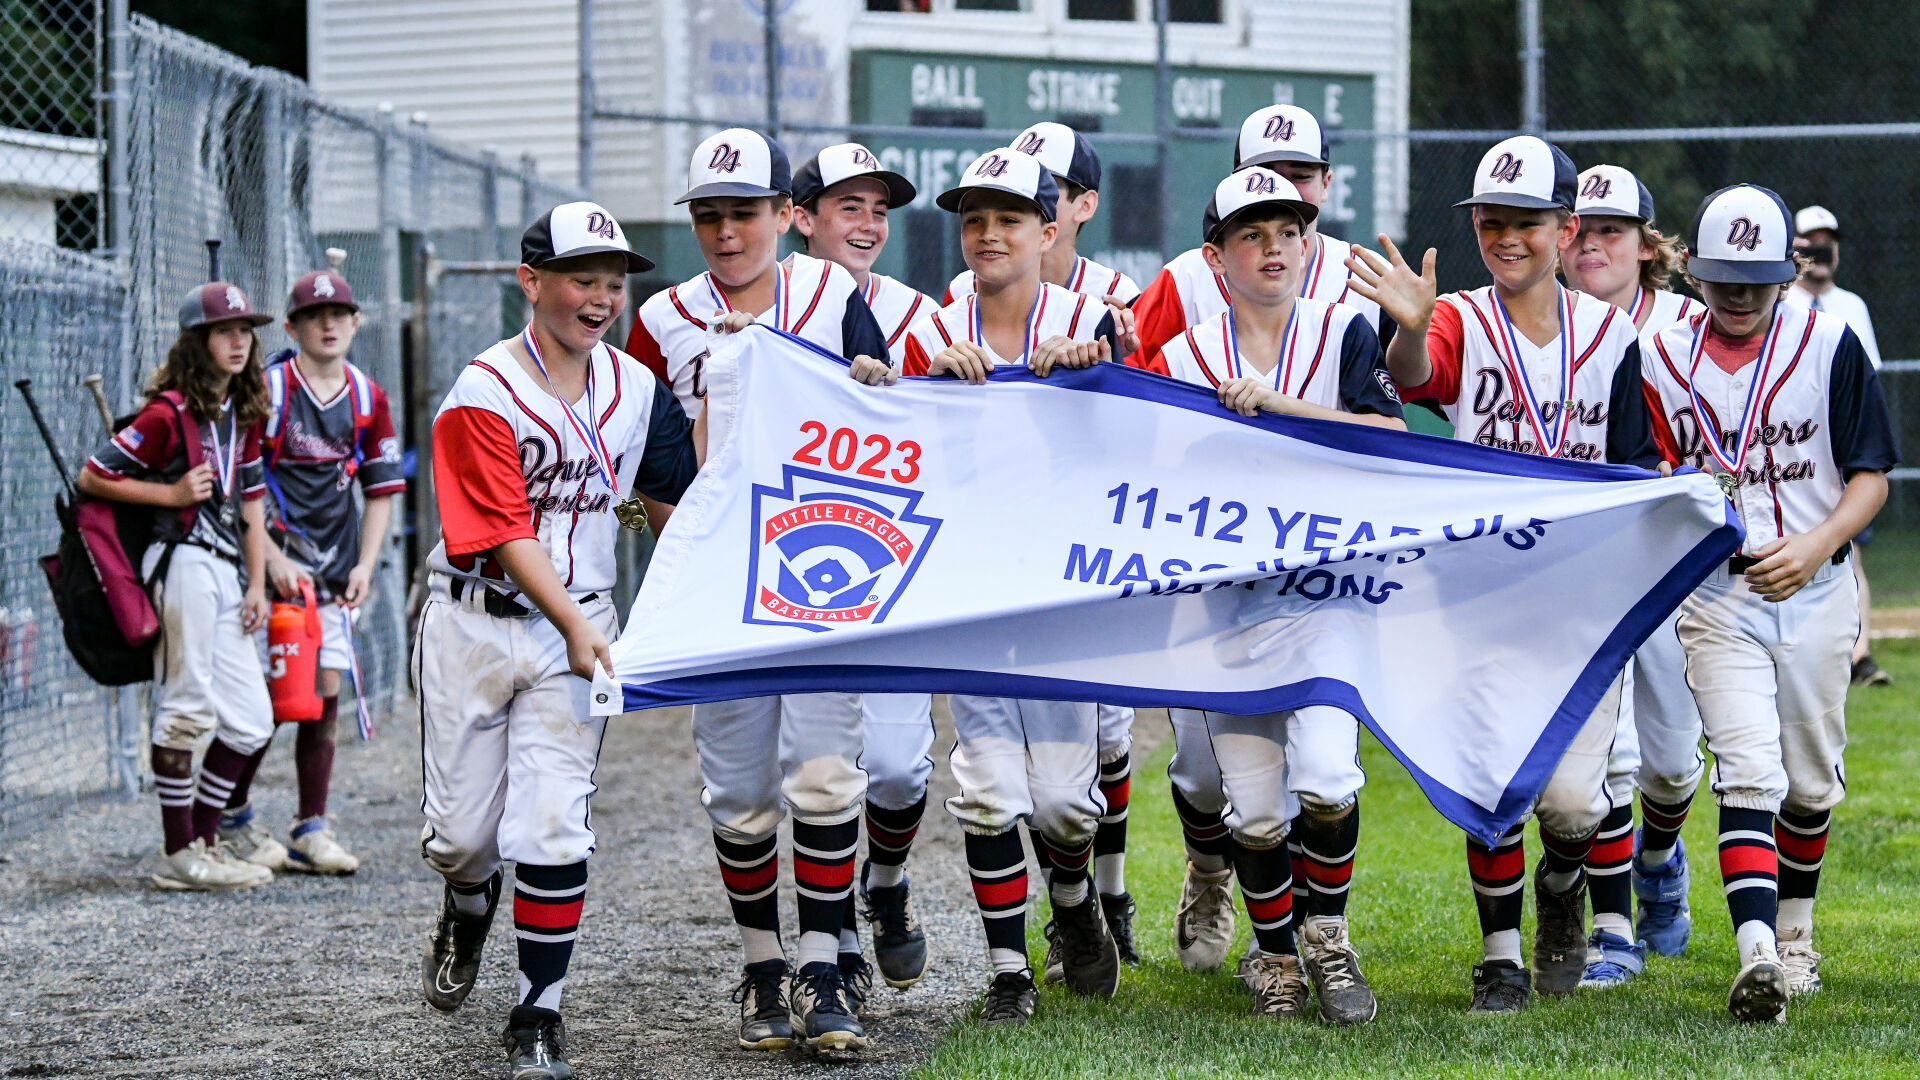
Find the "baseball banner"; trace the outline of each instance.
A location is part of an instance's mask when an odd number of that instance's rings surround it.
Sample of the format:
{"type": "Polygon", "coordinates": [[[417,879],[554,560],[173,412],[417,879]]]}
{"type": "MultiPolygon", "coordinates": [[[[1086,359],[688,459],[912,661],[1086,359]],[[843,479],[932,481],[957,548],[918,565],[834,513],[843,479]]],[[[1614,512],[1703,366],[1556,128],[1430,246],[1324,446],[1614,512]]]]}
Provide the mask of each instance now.
{"type": "Polygon", "coordinates": [[[719,345],[706,364],[709,461],[666,528],[614,656],[615,678],[596,681],[595,712],[814,690],[952,692],[1259,713],[1324,703],[1353,712],[1412,772],[1437,809],[1489,843],[1527,809],[1569,742],[1634,649],[1739,542],[1742,531],[1714,480],[1692,471],[1664,479],[1634,468],[1556,460],[1357,425],[1227,412],[1210,392],[1114,364],[1042,378],[1003,367],[982,387],[937,377],[868,388],[850,380],[843,360],[757,325],[719,345]]]}

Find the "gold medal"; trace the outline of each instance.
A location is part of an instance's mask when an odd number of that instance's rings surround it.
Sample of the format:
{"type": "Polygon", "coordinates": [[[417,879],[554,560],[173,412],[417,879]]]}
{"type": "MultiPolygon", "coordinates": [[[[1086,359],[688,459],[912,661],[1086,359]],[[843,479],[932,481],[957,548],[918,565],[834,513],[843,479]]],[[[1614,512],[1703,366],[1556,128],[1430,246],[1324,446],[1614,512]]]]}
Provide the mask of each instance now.
{"type": "Polygon", "coordinates": [[[1739,480],[1733,473],[1725,472],[1719,472],[1714,475],[1723,493],[1730,503],[1734,502],[1739,488],[1739,480]]]}
{"type": "Polygon", "coordinates": [[[618,503],[613,507],[613,512],[620,526],[637,532],[647,530],[649,523],[648,515],[641,498],[634,496],[618,503]]]}

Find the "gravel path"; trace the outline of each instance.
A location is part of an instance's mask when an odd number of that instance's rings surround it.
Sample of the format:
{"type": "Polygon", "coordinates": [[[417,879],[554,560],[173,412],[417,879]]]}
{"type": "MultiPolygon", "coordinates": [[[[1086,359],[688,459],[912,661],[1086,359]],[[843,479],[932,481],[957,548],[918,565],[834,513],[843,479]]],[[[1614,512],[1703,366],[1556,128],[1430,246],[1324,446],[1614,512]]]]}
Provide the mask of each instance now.
{"type": "MultiPolygon", "coordinates": [[[[440,890],[417,854],[419,774],[415,731],[396,721],[366,745],[350,734],[340,745],[332,810],[337,829],[364,861],[358,876],[336,880],[285,874],[268,887],[227,896],[163,893],[146,882],[160,838],[153,801],[83,805],[6,850],[0,872],[0,952],[13,985],[0,1026],[0,1075],[119,1077],[505,1077],[496,1042],[513,990],[511,922],[497,923],[477,990],[461,1012],[445,1017],[421,1002],[416,963],[440,890]]],[[[737,1012],[729,999],[739,959],[702,809],[685,708],[639,714],[616,721],[605,743],[593,816],[599,837],[583,930],[565,995],[573,1062],[583,1077],[894,1077],[910,1069],[972,1002],[983,980],[982,937],[968,891],[957,826],[937,803],[929,813],[911,867],[932,956],[929,977],[905,994],[878,985],[869,1029],[877,1044],[856,1066],[825,1066],[791,1055],[748,1054],[733,1048],[737,1012]]],[[[286,821],[292,810],[291,736],[281,736],[256,782],[255,800],[269,821],[286,821]]],[[[935,798],[952,793],[944,759],[951,742],[942,707],[935,798]]],[[[794,932],[790,866],[782,857],[784,926],[794,932]]],[[[1137,735],[1156,743],[1168,729],[1158,713],[1143,717],[1137,735]]]]}

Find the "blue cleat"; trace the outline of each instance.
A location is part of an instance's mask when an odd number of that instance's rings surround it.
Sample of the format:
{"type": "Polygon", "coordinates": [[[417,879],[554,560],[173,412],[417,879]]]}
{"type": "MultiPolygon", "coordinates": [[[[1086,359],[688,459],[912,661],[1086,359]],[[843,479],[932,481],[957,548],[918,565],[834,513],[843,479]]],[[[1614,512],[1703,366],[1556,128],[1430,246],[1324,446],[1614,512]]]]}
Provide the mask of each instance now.
{"type": "Polygon", "coordinates": [[[1589,938],[1585,970],[1578,986],[1589,989],[1604,989],[1624,985],[1644,970],[1647,947],[1644,943],[1629,943],[1618,935],[1596,929],[1589,938]]]}
{"type": "Polygon", "coordinates": [[[1639,907],[1636,930],[1642,943],[1660,956],[1677,957],[1684,953],[1690,936],[1691,922],[1688,895],[1690,880],[1684,844],[1678,840],[1673,854],[1665,864],[1650,872],[1644,870],[1638,858],[1644,834],[1644,829],[1635,836],[1634,855],[1631,865],[1631,884],[1639,907]]]}

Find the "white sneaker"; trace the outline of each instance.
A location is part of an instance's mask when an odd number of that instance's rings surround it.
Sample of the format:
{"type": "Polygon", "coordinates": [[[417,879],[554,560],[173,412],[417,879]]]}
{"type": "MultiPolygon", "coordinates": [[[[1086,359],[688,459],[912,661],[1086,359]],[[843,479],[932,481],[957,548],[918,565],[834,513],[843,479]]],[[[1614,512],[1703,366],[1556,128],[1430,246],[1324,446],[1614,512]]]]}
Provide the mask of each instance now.
{"type": "Polygon", "coordinates": [[[219,830],[219,846],[225,847],[237,858],[272,871],[285,869],[288,851],[257,818],[249,818],[244,824],[219,830]]]}
{"type": "Polygon", "coordinates": [[[323,875],[352,875],[358,870],[359,860],[341,845],[327,826],[325,818],[315,817],[296,823],[290,834],[285,868],[289,870],[323,875]]]}
{"type": "Polygon", "coordinates": [[[1823,956],[1813,948],[1810,927],[1781,930],[1778,940],[1778,951],[1781,962],[1786,971],[1789,997],[1800,997],[1818,992],[1823,987],[1817,966],[1823,956]]]}
{"type": "Polygon", "coordinates": [[[1176,918],[1176,945],[1181,962],[1188,972],[1212,971],[1220,967],[1231,944],[1236,924],[1236,916],[1229,886],[1233,877],[1231,868],[1215,873],[1201,872],[1189,861],[1176,918]]]}
{"type": "Polygon", "coordinates": [[[1728,1008],[1736,1018],[1744,1022],[1760,1022],[1785,1023],[1789,995],[1787,974],[1773,943],[1758,943],[1744,959],[1745,963],[1734,981],[1729,994],[1728,1008]]]}
{"type": "Polygon", "coordinates": [[[1259,961],[1266,955],[1255,940],[1249,944],[1248,948],[1237,963],[1235,977],[1249,993],[1253,990],[1258,974],[1259,961]]]}
{"type": "Polygon", "coordinates": [[[272,882],[272,872],[264,867],[239,859],[219,845],[209,849],[204,840],[196,839],[192,844],[170,854],[162,853],[160,870],[150,876],[154,884],[163,889],[177,891],[229,891],[256,887],[272,882]]]}

